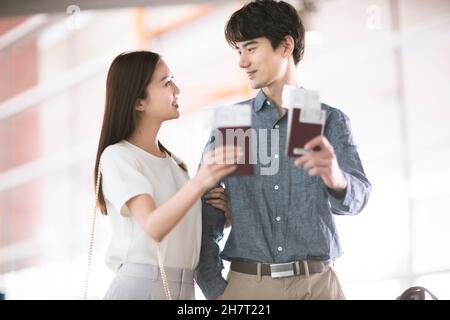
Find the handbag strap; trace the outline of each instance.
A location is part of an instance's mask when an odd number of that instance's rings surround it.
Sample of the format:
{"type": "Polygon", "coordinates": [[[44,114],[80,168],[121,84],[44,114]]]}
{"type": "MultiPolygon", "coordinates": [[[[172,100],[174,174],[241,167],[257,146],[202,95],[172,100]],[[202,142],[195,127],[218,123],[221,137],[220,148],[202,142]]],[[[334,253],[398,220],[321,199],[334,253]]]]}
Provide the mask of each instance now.
{"type": "MultiPolygon", "coordinates": [[[[89,242],[88,256],[87,261],[87,266],[85,280],[84,290],[83,295],[83,299],[87,300],[89,284],[89,279],[92,262],[94,244],[95,228],[97,207],[99,195],[99,191],[101,182],[101,165],[99,162],[98,173],[96,178],[95,193],[95,199],[94,203],[89,242]]],[[[170,289],[168,283],[167,277],[165,271],[162,261],[160,250],[159,243],[156,243],[157,248],[157,252],[158,262],[165,292],[166,297],[168,300],[172,300],[170,289]]]]}
{"type": "Polygon", "coordinates": [[[95,230],[96,214],[98,201],[100,185],[101,181],[101,165],[99,162],[97,177],[96,176],[95,195],[95,199],[93,209],[92,221],[91,226],[89,245],[87,263],[85,282],[83,295],[83,299],[86,300],[88,293],[89,279],[93,253],[94,241],[95,230]]]}
{"type": "Polygon", "coordinates": [[[163,261],[161,256],[159,242],[156,243],[157,251],[157,255],[159,267],[162,279],[165,292],[165,293],[167,300],[172,300],[170,289],[168,283],[167,277],[162,261],[163,261]]]}

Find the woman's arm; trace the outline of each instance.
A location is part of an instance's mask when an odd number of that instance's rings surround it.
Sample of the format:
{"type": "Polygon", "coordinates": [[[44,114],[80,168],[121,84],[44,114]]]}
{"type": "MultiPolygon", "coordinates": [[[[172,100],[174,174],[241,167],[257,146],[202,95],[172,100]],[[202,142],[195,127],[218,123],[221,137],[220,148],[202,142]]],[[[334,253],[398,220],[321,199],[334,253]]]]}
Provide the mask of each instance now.
{"type": "MultiPolygon", "coordinates": [[[[207,156],[209,160],[204,162],[197,174],[191,179],[171,198],[159,207],[156,207],[154,200],[150,195],[144,194],[136,196],[127,201],[127,206],[131,213],[149,236],[158,242],[162,241],[167,234],[175,227],[194,204],[205,192],[219,181],[223,177],[229,174],[236,169],[235,161],[236,157],[236,149],[230,149],[224,152],[222,148],[218,148],[207,156]],[[218,162],[219,158],[223,161],[218,162]]],[[[237,157],[242,156],[241,152],[237,150],[237,157]]]]}

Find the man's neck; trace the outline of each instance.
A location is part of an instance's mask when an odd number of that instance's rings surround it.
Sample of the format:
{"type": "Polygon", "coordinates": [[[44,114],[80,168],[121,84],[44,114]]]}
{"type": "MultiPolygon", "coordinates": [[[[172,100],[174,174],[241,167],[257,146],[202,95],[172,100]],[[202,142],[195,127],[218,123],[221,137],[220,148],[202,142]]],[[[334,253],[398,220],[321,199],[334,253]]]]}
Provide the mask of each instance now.
{"type": "Polygon", "coordinates": [[[282,93],[284,85],[289,85],[298,86],[298,83],[296,73],[296,69],[294,65],[291,65],[286,71],[285,75],[281,78],[276,80],[267,86],[262,89],[267,98],[272,101],[275,105],[281,117],[286,113],[282,106],[282,93]]]}

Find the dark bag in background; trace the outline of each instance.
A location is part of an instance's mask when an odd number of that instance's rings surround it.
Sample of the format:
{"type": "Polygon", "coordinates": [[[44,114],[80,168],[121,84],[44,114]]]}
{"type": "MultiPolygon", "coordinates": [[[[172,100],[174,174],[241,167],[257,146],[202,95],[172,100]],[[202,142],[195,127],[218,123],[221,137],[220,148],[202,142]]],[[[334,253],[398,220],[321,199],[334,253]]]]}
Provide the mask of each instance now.
{"type": "Polygon", "coordinates": [[[426,297],[427,293],[434,300],[438,300],[438,298],[426,288],[418,286],[414,286],[407,289],[395,300],[426,300],[426,297]]]}

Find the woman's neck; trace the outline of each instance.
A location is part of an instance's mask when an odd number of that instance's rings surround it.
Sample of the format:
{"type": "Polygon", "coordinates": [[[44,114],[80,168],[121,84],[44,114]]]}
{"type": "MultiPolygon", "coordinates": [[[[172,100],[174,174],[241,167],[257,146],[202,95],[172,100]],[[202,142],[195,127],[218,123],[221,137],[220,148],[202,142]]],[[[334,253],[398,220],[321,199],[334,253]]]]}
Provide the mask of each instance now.
{"type": "Polygon", "coordinates": [[[161,151],[159,147],[158,140],[157,136],[161,125],[161,123],[141,123],[136,129],[135,131],[128,140],[131,143],[135,145],[149,153],[158,157],[164,157],[166,156],[165,152],[161,151]]]}

